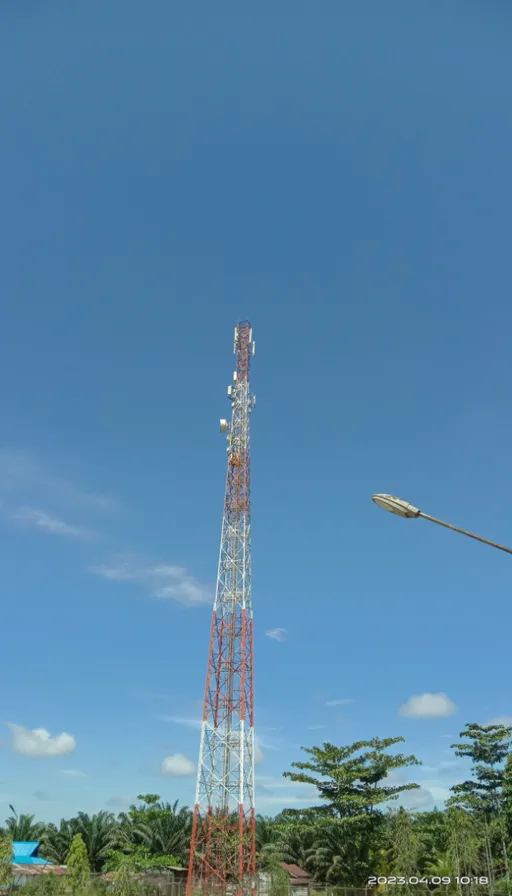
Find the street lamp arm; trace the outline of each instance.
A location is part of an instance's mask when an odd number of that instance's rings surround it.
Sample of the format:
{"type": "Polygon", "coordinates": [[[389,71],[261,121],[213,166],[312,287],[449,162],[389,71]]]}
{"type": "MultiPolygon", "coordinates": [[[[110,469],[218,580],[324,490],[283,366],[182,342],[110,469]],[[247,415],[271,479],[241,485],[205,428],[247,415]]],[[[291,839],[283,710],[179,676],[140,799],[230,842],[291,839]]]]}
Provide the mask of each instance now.
{"type": "Polygon", "coordinates": [[[469,532],[453,525],[440,520],[433,517],[420,511],[417,515],[420,517],[430,521],[463,535],[470,537],[475,540],[494,547],[510,554],[512,554],[512,549],[509,548],[477,535],[469,532]]]}
{"type": "Polygon", "coordinates": [[[446,528],[503,551],[512,555],[512,549],[462,529],[458,527],[440,520],[422,512],[418,508],[404,500],[395,496],[387,494],[374,494],[372,497],[373,502],[379,507],[400,517],[408,519],[416,519],[420,517],[442,526],[446,528]]]}

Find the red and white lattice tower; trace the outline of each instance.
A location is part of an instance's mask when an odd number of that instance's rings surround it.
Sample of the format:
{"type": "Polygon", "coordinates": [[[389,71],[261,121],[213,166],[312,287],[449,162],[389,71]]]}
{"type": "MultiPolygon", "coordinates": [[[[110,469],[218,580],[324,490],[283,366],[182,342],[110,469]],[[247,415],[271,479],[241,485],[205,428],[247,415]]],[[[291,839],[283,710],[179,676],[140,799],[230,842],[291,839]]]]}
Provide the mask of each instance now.
{"type": "Polygon", "coordinates": [[[250,894],[256,887],[255,848],[253,648],[253,628],[251,572],[250,420],[255,400],[250,391],[250,360],[255,351],[250,322],[242,321],[235,329],[234,352],[237,356],[233,384],[227,388],[232,405],[231,422],[220,420],[220,433],[226,433],[228,461],[217,584],[211,631],[188,878],[187,894],[250,894]]]}

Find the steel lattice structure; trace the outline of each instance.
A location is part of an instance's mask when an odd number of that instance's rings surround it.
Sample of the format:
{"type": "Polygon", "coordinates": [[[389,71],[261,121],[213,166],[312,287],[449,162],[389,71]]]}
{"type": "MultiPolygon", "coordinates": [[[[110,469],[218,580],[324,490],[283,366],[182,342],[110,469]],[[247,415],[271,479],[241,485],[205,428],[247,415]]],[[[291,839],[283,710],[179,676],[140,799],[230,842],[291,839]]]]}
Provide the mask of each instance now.
{"type": "Polygon", "coordinates": [[[236,370],[228,394],[232,404],[231,422],[220,420],[221,433],[226,433],[228,461],[216,595],[213,610],[189,866],[187,896],[197,892],[204,894],[247,894],[255,891],[256,879],[255,856],[253,653],[253,629],[251,569],[250,421],[250,415],[256,399],[250,393],[250,362],[255,350],[250,323],[243,320],[235,329],[236,370]]]}

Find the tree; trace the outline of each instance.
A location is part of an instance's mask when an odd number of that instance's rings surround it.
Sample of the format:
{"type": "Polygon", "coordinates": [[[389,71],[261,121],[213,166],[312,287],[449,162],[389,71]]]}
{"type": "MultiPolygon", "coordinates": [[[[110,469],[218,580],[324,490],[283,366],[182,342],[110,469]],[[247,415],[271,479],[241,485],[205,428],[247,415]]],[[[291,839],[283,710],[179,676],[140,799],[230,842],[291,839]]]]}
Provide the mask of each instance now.
{"type": "Polygon", "coordinates": [[[437,861],[438,856],[445,854],[448,850],[449,834],[448,828],[447,813],[434,808],[430,811],[417,813],[414,818],[414,826],[420,841],[420,849],[419,870],[423,873],[427,867],[437,861]]]}
{"type": "MultiPolygon", "coordinates": [[[[479,858],[481,843],[477,824],[471,814],[461,808],[451,807],[446,814],[447,821],[448,841],[446,852],[454,869],[453,874],[457,877],[465,876],[472,877],[478,873],[479,858]]],[[[458,888],[460,892],[466,892],[466,887],[459,884],[458,888]]]]}
{"type": "Polygon", "coordinates": [[[269,896],[288,896],[290,889],[290,880],[287,871],[281,866],[279,857],[275,855],[269,854],[266,861],[266,866],[270,879],[269,896]]]}
{"type": "Polygon", "coordinates": [[[0,888],[9,888],[9,892],[11,891],[13,882],[12,866],[13,858],[13,846],[11,837],[5,833],[0,837],[0,888]]]}
{"type": "Polygon", "coordinates": [[[276,839],[274,851],[269,847],[264,852],[264,857],[269,852],[274,852],[280,860],[290,864],[296,864],[304,868],[308,868],[311,855],[315,847],[315,839],[316,833],[314,824],[305,824],[293,820],[289,822],[282,816],[276,822],[276,839]]]}
{"type": "MultiPolygon", "coordinates": [[[[284,772],[294,782],[308,784],[315,787],[324,803],[314,807],[300,810],[287,809],[283,816],[289,819],[298,819],[304,823],[318,824],[327,820],[351,830],[344,849],[351,851],[350,864],[352,879],[343,883],[352,886],[363,886],[372,872],[370,865],[370,856],[376,851],[379,832],[384,817],[378,807],[398,798],[401,793],[419,787],[414,783],[397,785],[385,782],[390,771],[408,766],[421,764],[415,757],[401,754],[391,755],[384,752],[389,748],[404,741],[402,737],[384,739],[376,738],[369,741],[360,741],[348,746],[337,747],[327,741],[322,747],[302,748],[311,758],[308,762],[291,763],[299,772],[284,772]]],[[[337,877],[342,866],[347,868],[347,858],[337,864],[337,877]]],[[[325,837],[326,825],[321,824],[322,836],[325,837]]],[[[317,848],[317,856],[322,855],[318,851],[325,848],[320,844],[317,848]]]]}
{"type": "Polygon", "coordinates": [[[59,876],[54,872],[50,872],[32,879],[25,884],[23,888],[23,894],[27,896],[61,896],[64,892],[64,887],[65,881],[63,876],[59,876]]]}
{"type": "Polygon", "coordinates": [[[490,843],[494,835],[500,844],[502,865],[506,878],[509,879],[509,870],[506,829],[507,825],[504,794],[504,785],[505,771],[503,764],[507,758],[512,740],[512,726],[494,725],[482,726],[475,723],[466,723],[466,729],[459,735],[468,739],[469,743],[452,744],[456,755],[472,759],[474,763],[472,770],[475,779],[458,784],[451,788],[454,795],[449,801],[449,805],[467,809],[479,815],[486,827],[486,840],[490,843]]]}
{"type": "Polygon", "coordinates": [[[301,748],[313,758],[307,762],[296,762],[291,765],[300,772],[284,772],[284,776],[295,782],[309,784],[316,788],[325,804],[302,810],[286,810],[287,815],[296,814],[305,817],[330,817],[349,822],[364,820],[376,814],[378,805],[397,799],[402,792],[419,787],[413,783],[394,786],[383,784],[390,770],[421,764],[414,756],[394,755],[385,754],[385,750],[404,740],[400,737],[383,739],[375,738],[370,741],[361,741],[345,747],[337,747],[330,743],[324,743],[322,747],[301,748]],[[369,747],[367,752],[360,752],[369,747]]]}
{"type": "MultiPolygon", "coordinates": [[[[447,852],[438,854],[436,859],[426,864],[426,872],[428,876],[432,877],[436,876],[441,878],[450,878],[449,883],[443,885],[443,893],[453,893],[457,891],[457,883],[455,877],[455,867],[451,857],[447,852]]],[[[461,889],[466,889],[466,886],[461,889]]]]}
{"type": "Polygon", "coordinates": [[[316,881],[334,886],[339,885],[344,885],[353,881],[362,882],[367,872],[367,845],[365,839],[354,835],[354,828],[334,823],[330,820],[324,820],[314,825],[310,831],[313,841],[312,847],[306,851],[302,866],[312,873],[316,881]]]}
{"type": "Polygon", "coordinates": [[[160,855],[177,857],[176,864],[186,864],[188,860],[192,822],[192,814],[187,807],[178,808],[179,802],[172,804],[162,802],[157,794],[139,795],[142,805],[132,805],[128,813],[123,813],[119,819],[118,841],[116,845],[126,851],[126,846],[129,852],[133,846],[145,848],[149,855],[156,856],[160,855]]]}
{"type": "Polygon", "coordinates": [[[256,844],[256,848],[259,853],[264,852],[273,851],[277,848],[278,830],[278,826],[274,818],[265,817],[261,815],[257,815],[255,821],[256,844]]]}
{"type": "Polygon", "coordinates": [[[162,869],[162,870],[180,866],[180,862],[175,856],[162,854],[158,855],[151,854],[146,848],[139,846],[131,846],[127,845],[122,849],[115,849],[111,850],[104,866],[104,871],[112,871],[117,872],[127,866],[132,867],[135,872],[147,871],[151,870],[162,869]]]}
{"type": "Polygon", "coordinates": [[[125,856],[120,863],[112,883],[112,892],[117,896],[139,896],[142,890],[142,888],[135,876],[135,865],[131,857],[125,856]]]}
{"type": "Polygon", "coordinates": [[[468,738],[470,742],[451,745],[457,756],[472,759],[474,764],[472,769],[475,779],[455,785],[452,789],[454,795],[449,802],[453,805],[458,804],[472,810],[483,812],[489,815],[498,814],[501,808],[504,773],[502,766],[508,755],[512,738],[512,726],[494,725],[482,726],[475,723],[467,723],[464,731],[460,733],[460,737],[468,738]]]}
{"type": "Polygon", "coordinates": [[[59,828],[53,824],[48,824],[42,836],[39,854],[56,865],[64,865],[69,852],[75,831],[72,821],[68,820],[62,819],[59,828]]]}
{"type": "MultiPolygon", "coordinates": [[[[414,828],[413,820],[402,806],[391,820],[391,838],[392,842],[391,853],[391,874],[404,876],[407,882],[410,877],[418,874],[420,851],[420,841],[417,832],[414,828]]],[[[411,892],[411,887],[408,882],[401,888],[406,892],[411,892]]]]}
{"type": "Polygon", "coordinates": [[[66,876],[69,881],[73,896],[75,896],[85,890],[90,878],[90,867],[87,854],[87,849],[80,833],[77,833],[73,838],[68,856],[66,862],[67,867],[66,876]]]}
{"type": "Polygon", "coordinates": [[[11,817],[7,819],[6,824],[7,831],[12,841],[40,841],[44,834],[46,828],[46,824],[39,822],[34,824],[34,815],[23,814],[16,817],[11,817]]]}
{"type": "Polygon", "coordinates": [[[80,834],[85,845],[90,867],[93,872],[101,871],[106,858],[111,850],[120,844],[119,824],[111,813],[102,811],[92,816],[81,812],[69,822],[70,828],[74,836],[80,834]]]}
{"type": "Polygon", "coordinates": [[[509,753],[503,773],[503,782],[502,791],[505,817],[508,840],[512,840],[512,753],[509,753]]]}

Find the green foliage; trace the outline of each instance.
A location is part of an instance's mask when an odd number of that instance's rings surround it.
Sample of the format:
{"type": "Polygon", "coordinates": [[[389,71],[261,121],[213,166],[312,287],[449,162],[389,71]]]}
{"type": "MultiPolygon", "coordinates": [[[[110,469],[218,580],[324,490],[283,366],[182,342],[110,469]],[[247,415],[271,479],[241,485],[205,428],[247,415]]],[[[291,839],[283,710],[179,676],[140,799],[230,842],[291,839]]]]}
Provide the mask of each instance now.
{"type": "MultiPolygon", "coordinates": [[[[420,764],[414,756],[389,753],[403,738],[375,739],[337,747],[329,743],[305,749],[307,761],[296,762],[284,775],[292,781],[309,785],[319,795],[315,808],[301,810],[287,809],[274,818],[256,816],[257,862],[271,872],[271,896],[288,895],[289,878],[279,862],[295,863],[309,872],[318,888],[365,887],[369,876],[488,876],[490,887],[459,886],[457,896],[505,896],[512,895],[508,858],[512,853],[512,728],[471,724],[461,734],[461,743],[453,745],[456,754],[473,760],[472,778],[453,787],[447,809],[416,812],[389,808],[407,791],[419,785],[395,783],[388,773],[420,764]]],[[[162,801],[158,794],[139,794],[136,804],[116,817],[106,811],[90,816],[82,812],[57,824],[43,825],[29,815],[7,819],[5,837],[0,842],[0,887],[13,886],[10,838],[40,840],[40,855],[57,864],[69,864],[68,872],[62,877],[49,873],[28,882],[28,896],[61,896],[61,889],[76,896],[146,896],[139,873],[188,865],[192,820],[190,809],[162,801]],[[92,880],[90,872],[114,871],[113,881],[92,880]]],[[[227,836],[219,830],[218,856],[235,885],[237,881],[240,840],[236,815],[225,817],[227,836]]],[[[447,896],[454,890],[442,885],[447,896]]]]}
{"type": "Polygon", "coordinates": [[[178,800],[172,804],[161,802],[159,796],[150,794],[142,797],[142,806],[131,806],[128,814],[122,814],[117,847],[136,846],[146,849],[151,856],[171,856],[176,857],[175,865],[187,865],[192,824],[192,814],[187,807],[179,807],[178,800]]]}
{"type": "Polygon", "coordinates": [[[175,856],[162,854],[151,854],[148,849],[142,846],[126,846],[124,850],[115,849],[111,850],[104,866],[104,871],[118,871],[124,867],[129,867],[138,872],[159,869],[166,869],[176,867],[180,867],[180,862],[175,856]]]}
{"type": "Polygon", "coordinates": [[[64,893],[65,885],[65,880],[64,876],[55,874],[54,872],[49,872],[39,877],[33,878],[26,883],[23,889],[23,894],[27,896],[59,896],[64,893]]]}
{"type": "Polygon", "coordinates": [[[135,876],[135,868],[131,857],[125,856],[116,873],[112,883],[111,892],[116,896],[141,896],[143,889],[141,885],[135,876]]]}
{"type": "Polygon", "coordinates": [[[419,870],[423,873],[427,866],[435,862],[438,855],[446,853],[448,847],[449,835],[447,813],[435,809],[429,812],[418,813],[414,819],[414,826],[420,840],[420,853],[421,857],[419,870]]]}
{"type": "MultiPolygon", "coordinates": [[[[392,845],[390,866],[392,874],[403,876],[407,878],[418,874],[420,854],[420,840],[411,815],[402,807],[391,817],[390,826],[390,832],[392,845]]],[[[403,888],[408,893],[411,888],[407,883],[403,888]]]]}
{"type": "Polygon", "coordinates": [[[140,802],[145,804],[149,807],[159,803],[160,800],[160,796],[156,794],[144,794],[136,796],[140,802]]]}
{"type": "Polygon", "coordinates": [[[509,754],[503,771],[502,792],[504,804],[504,813],[508,840],[512,840],[512,754],[509,754]]]}
{"type": "Polygon", "coordinates": [[[287,810],[287,814],[299,814],[303,816],[334,817],[350,822],[362,820],[376,813],[376,806],[398,798],[402,792],[417,788],[418,784],[408,784],[393,786],[384,783],[389,771],[421,763],[413,756],[385,754],[385,750],[405,739],[399,737],[384,739],[375,738],[370,741],[361,741],[345,747],[337,747],[330,743],[324,743],[322,747],[301,748],[313,758],[309,762],[292,762],[292,767],[301,770],[297,772],[285,772],[284,776],[295,782],[310,784],[316,788],[324,804],[310,809],[302,810],[287,810]]]}
{"type": "Polygon", "coordinates": [[[447,853],[441,853],[435,857],[434,861],[428,863],[425,870],[428,877],[436,876],[442,878],[450,878],[450,884],[443,884],[443,893],[455,893],[457,890],[457,884],[455,878],[456,872],[452,857],[447,853]]]}
{"type": "Polygon", "coordinates": [[[68,856],[66,862],[67,867],[66,874],[66,879],[71,889],[74,896],[85,890],[90,878],[90,868],[86,846],[79,832],[73,838],[68,856]]]}
{"type": "Polygon", "coordinates": [[[305,858],[301,866],[312,873],[315,880],[326,883],[332,886],[343,885],[346,880],[356,881],[363,885],[370,873],[370,847],[375,841],[375,834],[366,837],[353,826],[349,827],[338,822],[324,821],[314,825],[310,831],[312,842],[312,847],[306,851],[305,858]]]}
{"type": "Polygon", "coordinates": [[[473,759],[473,780],[456,785],[452,789],[454,795],[449,801],[449,805],[465,808],[481,819],[485,826],[483,850],[489,875],[502,874],[509,880],[508,837],[509,808],[505,801],[505,779],[506,763],[512,740],[512,726],[494,725],[482,726],[475,723],[466,723],[466,730],[459,735],[468,739],[469,743],[453,744],[456,755],[473,759]]]}
{"type": "Polygon", "coordinates": [[[16,817],[11,817],[7,819],[6,824],[7,832],[12,841],[40,841],[45,829],[44,823],[34,823],[34,815],[23,814],[16,817]]]}
{"type": "Polygon", "coordinates": [[[351,878],[355,886],[363,886],[372,872],[372,863],[379,850],[380,831],[383,821],[381,807],[399,797],[403,792],[418,788],[418,784],[393,785],[386,781],[389,771],[420,764],[415,756],[393,755],[385,751],[403,741],[402,737],[357,742],[349,746],[338,747],[328,742],[321,747],[301,748],[312,758],[308,761],[291,763],[299,772],[285,772],[284,776],[295,782],[314,786],[324,803],[304,810],[287,809],[282,818],[316,824],[316,833],[313,846],[315,858],[309,856],[309,865],[315,864],[317,877],[338,883],[351,878]],[[333,838],[337,843],[337,853],[333,855],[331,845],[333,838]],[[334,826],[343,826],[347,833],[334,832],[334,826]]]}
{"type": "Polygon", "coordinates": [[[258,853],[269,851],[275,851],[277,835],[277,825],[274,818],[257,815],[255,821],[256,843],[256,848],[258,853]]]}
{"type": "Polygon", "coordinates": [[[59,865],[64,865],[66,861],[71,845],[75,831],[74,820],[68,820],[62,819],[58,828],[53,824],[47,825],[43,833],[41,838],[39,854],[54,864],[59,865]]]}
{"type": "Polygon", "coordinates": [[[318,827],[312,824],[292,823],[285,823],[281,819],[281,823],[276,825],[276,853],[285,863],[296,864],[306,870],[310,869],[310,857],[318,835],[318,827]]]}
{"type": "Polygon", "coordinates": [[[481,850],[481,834],[478,823],[467,811],[452,806],[446,813],[448,837],[448,842],[446,851],[451,861],[455,876],[471,876],[479,873],[479,858],[481,850]]]}
{"type": "Polygon", "coordinates": [[[0,887],[4,888],[8,886],[12,883],[12,872],[13,850],[12,839],[8,833],[3,833],[0,839],[0,887]]]}
{"type": "Polygon", "coordinates": [[[111,813],[100,812],[92,816],[80,812],[77,816],[69,820],[62,819],[59,826],[52,824],[47,825],[41,834],[40,855],[55,864],[65,864],[74,836],[80,834],[85,845],[90,866],[92,872],[99,872],[103,868],[104,861],[110,850],[119,844],[121,836],[119,823],[111,813]]]}
{"type": "Polygon", "coordinates": [[[290,879],[286,870],[281,867],[279,857],[275,855],[270,854],[267,858],[266,865],[267,870],[270,876],[269,896],[288,896],[290,885],[290,879]]]}
{"type": "Polygon", "coordinates": [[[474,779],[455,785],[452,789],[454,795],[450,800],[450,804],[481,812],[489,816],[500,812],[503,793],[504,773],[502,766],[507,758],[512,738],[512,727],[497,725],[481,726],[475,723],[466,723],[466,729],[459,735],[468,739],[470,743],[461,743],[451,745],[457,756],[473,759],[473,770],[474,779]]]}

